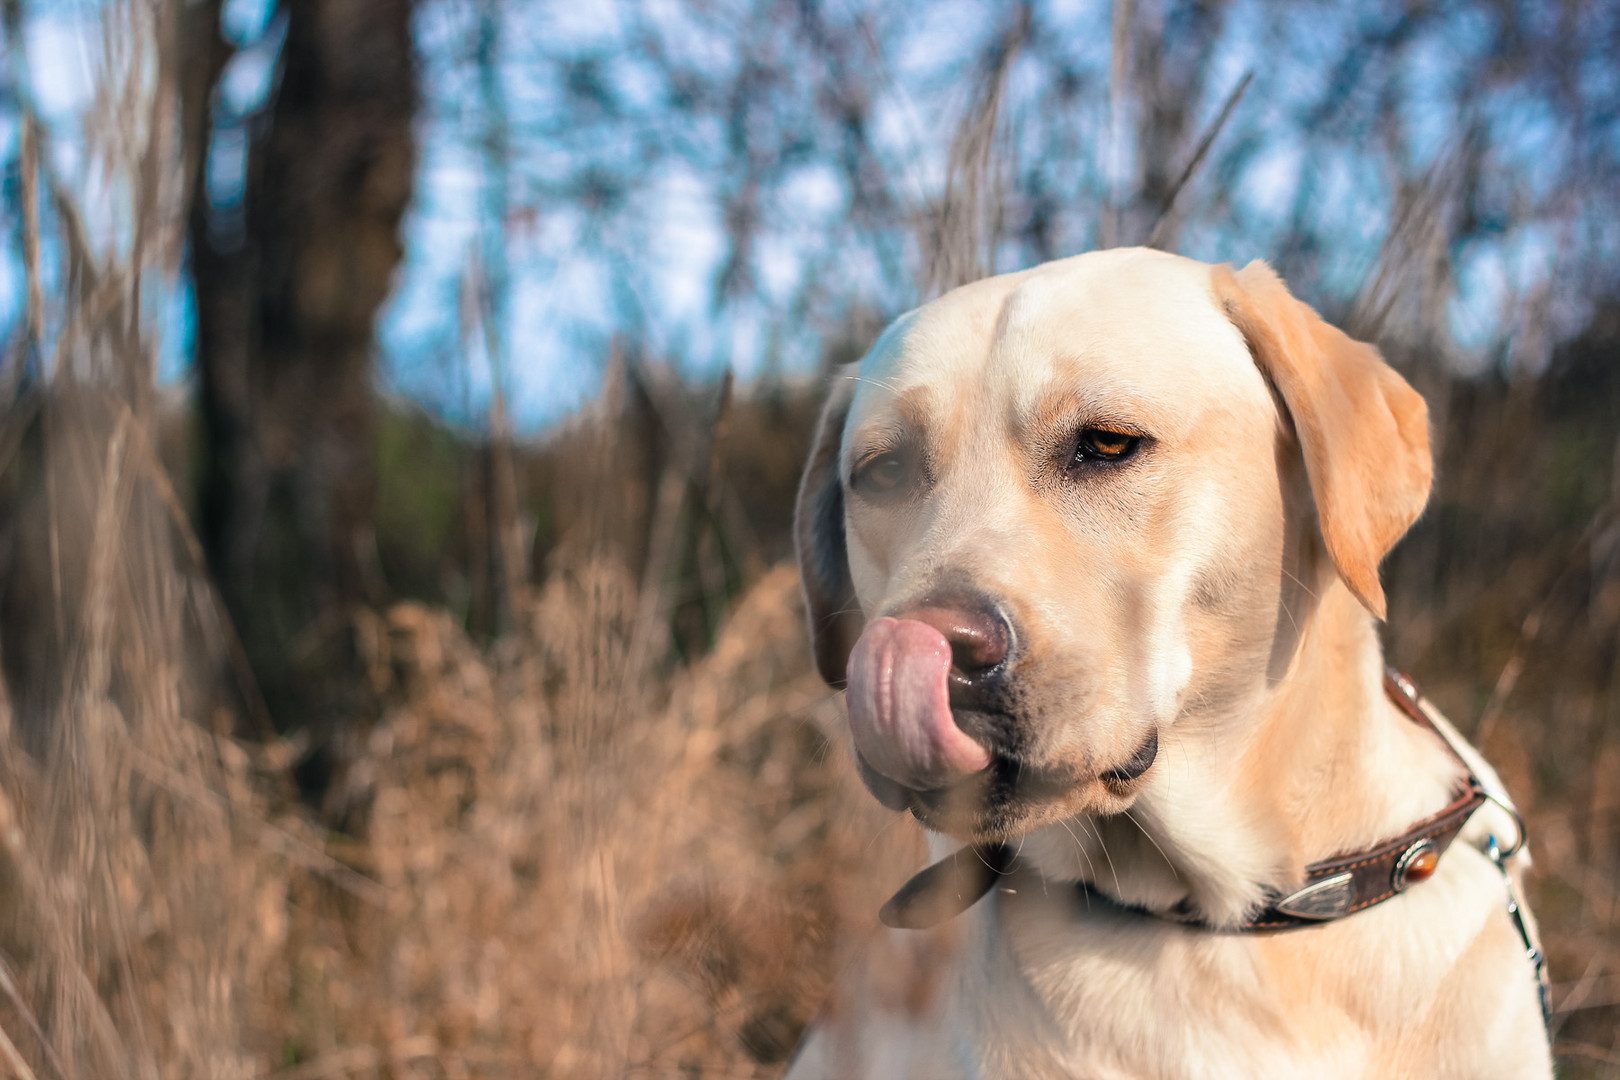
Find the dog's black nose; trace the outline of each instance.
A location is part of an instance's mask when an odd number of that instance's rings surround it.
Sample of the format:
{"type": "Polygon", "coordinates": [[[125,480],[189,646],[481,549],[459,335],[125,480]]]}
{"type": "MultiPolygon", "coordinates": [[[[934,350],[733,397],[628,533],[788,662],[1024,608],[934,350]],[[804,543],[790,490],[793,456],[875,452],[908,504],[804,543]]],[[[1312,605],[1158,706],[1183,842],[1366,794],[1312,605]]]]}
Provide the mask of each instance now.
{"type": "Polygon", "coordinates": [[[915,609],[901,613],[898,617],[922,622],[939,631],[950,645],[952,656],[952,669],[949,676],[951,704],[972,708],[981,707],[983,698],[1003,668],[1013,645],[1013,631],[1006,618],[988,602],[975,598],[931,599],[915,609]]]}
{"type": "Polygon", "coordinates": [[[945,637],[951,648],[953,666],[970,677],[996,667],[1006,659],[1011,645],[1010,627],[999,614],[987,608],[937,604],[931,604],[904,614],[900,617],[922,622],[935,628],[945,637]]]}

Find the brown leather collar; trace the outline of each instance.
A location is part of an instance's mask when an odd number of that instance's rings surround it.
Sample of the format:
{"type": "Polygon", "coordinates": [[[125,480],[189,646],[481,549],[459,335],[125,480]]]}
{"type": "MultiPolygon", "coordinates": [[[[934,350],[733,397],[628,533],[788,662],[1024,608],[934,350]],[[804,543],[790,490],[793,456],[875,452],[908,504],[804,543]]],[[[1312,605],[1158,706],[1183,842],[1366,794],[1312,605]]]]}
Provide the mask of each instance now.
{"type": "MultiPolygon", "coordinates": [[[[1394,838],[1361,851],[1339,854],[1307,866],[1301,887],[1276,898],[1247,922],[1220,929],[1236,932],[1276,931],[1303,927],[1347,916],[1389,899],[1433,874],[1440,859],[1472,815],[1491,797],[1444,733],[1429,719],[1410,680],[1391,669],[1386,671],[1383,684],[1390,698],[1411,720],[1433,731],[1464,768],[1466,779],[1459,794],[1443,809],[1394,838]]],[[[968,846],[917,874],[882,907],[879,919],[890,927],[923,930],[960,914],[986,894],[998,878],[1011,872],[1016,859],[1005,843],[968,846]]],[[[1208,927],[1190,912],[1156,911],[1123,903],[1092,886],[1080,886],[1089,896],[1127,910],[1180,923],[1208,927]]]]}

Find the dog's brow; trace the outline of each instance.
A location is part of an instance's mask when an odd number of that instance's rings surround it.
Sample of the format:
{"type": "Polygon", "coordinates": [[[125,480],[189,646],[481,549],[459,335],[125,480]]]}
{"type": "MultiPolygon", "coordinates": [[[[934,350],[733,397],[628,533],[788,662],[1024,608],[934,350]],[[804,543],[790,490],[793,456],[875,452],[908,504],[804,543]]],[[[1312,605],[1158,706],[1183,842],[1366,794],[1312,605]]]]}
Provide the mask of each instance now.
{"type": "Polygon", "coordinates": [[[925,387],[913,387],[895,394],[883,403],[850,434],[847,443],[851,456],[857,459],[874,449],[885,449],[903,442],[922,442],[930,429],[931,404],[930,395],[925,387]]]}
{"type": "Polygon", "coordinates": [[[1060,389],[1043,395],[1022,412],[1018,422],[1025,432],[1038,437],[1053,434],[1066,434],[1081,426],[1100,426],[1142,434],[1154,434],[1159,426],[1155,412],[1136,399],[1075,389],[1060,389]]]}
{"type": "Polygon", "coordinates": [[[907,426],[915,431],[920,432],[927,429],[932,410],[931,394],[927,388],[922,386],[916,386],[907,389],[896,395],[892,406],[907,426]]]}

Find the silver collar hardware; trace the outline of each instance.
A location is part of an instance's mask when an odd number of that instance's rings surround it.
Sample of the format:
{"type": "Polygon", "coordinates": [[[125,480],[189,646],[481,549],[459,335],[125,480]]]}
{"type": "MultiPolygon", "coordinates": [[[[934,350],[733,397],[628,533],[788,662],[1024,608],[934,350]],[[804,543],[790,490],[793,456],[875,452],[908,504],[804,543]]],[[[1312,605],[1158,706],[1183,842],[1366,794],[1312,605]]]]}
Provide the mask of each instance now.
{"type": "MultiPolygon", "coordinates": [[[[1492,859],[1500,866],[1503,860],[1513,857],[1524,848],[1527,838],[1527,830],[1522,816],[1514,804],[1502,793],[1494,790],[1489,786],[1485,787],[1487,798],[1494,803],[1512,818],[1515,828],[1515,836],[1513,844],[1492,859]]],[[[1490,844],[1496,844],[1496,837],[1490,836],[1490,844]]]]}
{"type": "Polygon", "coordinates": [[[1278,911],[1295,917],[1313,920],[1328,920],[1342,917],[1348,913],[1354,896],[1353,875],[1346,871],[1312,883],[1274,902],[1272,906],[1278,911]]]}
{"type": "Polygon", "coordinates": [[[1429,840],[1420,840],[1412,845],[1402,854],[1393,871],[1391,886],[1396,892],[1404,891],[1411,882],[1408,879],[1409,872],[1420,857],[1434,851],[1434,846],[1429,840]]]}
{"type": "Polygon", "coordinates": [[[1537,983],[1539,1000],[1545,1026],[1551,1024],[1550,991],[1545,959],[1537,934],[1525,918],[1525,909],[1518,885],[1505,866],[1505,859],[1523,846],[1523,828],[1517,813],[1507,806],[1519,826],[1519,837],[1512,849],[1504,854],[1495,835],[1488,836],[1484,852],[1502,875],[1508,892],[1507,911],[1520,938],[1533,969],[1537,983]]]}

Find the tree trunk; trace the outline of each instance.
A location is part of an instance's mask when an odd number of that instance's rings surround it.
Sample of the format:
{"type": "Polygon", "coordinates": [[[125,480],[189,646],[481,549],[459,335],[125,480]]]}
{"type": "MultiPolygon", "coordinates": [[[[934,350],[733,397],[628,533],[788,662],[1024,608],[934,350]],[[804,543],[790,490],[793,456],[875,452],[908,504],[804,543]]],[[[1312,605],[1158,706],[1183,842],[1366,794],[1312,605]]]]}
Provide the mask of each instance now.
{"type": "MultiPolygon", "coordinates": [[[[355,604],[381,599],[373,530],[375,495],[373,325],[402,253],[398,229],[412,189],[415,158],[412,123],[417,101],[416,68],[410,28],[412,0],[282,0],[278,15],[286,19],[279,86],[265,128],[251,141],[241,207],[211,205],[206,185],[197,182],[189,224],[197,313],[196,349],[202,443],[199,507],[202,534],[211,565],[281,727],[309,726],[320,740],[357,716],[356,671],[345,645],[355,604]]],[[[191,110],[199,109],[197,93],[218,79],[189,79],[191,110]]],[[[204,176],[207,134],[198,134],[196,177],[204,176]]]]}

